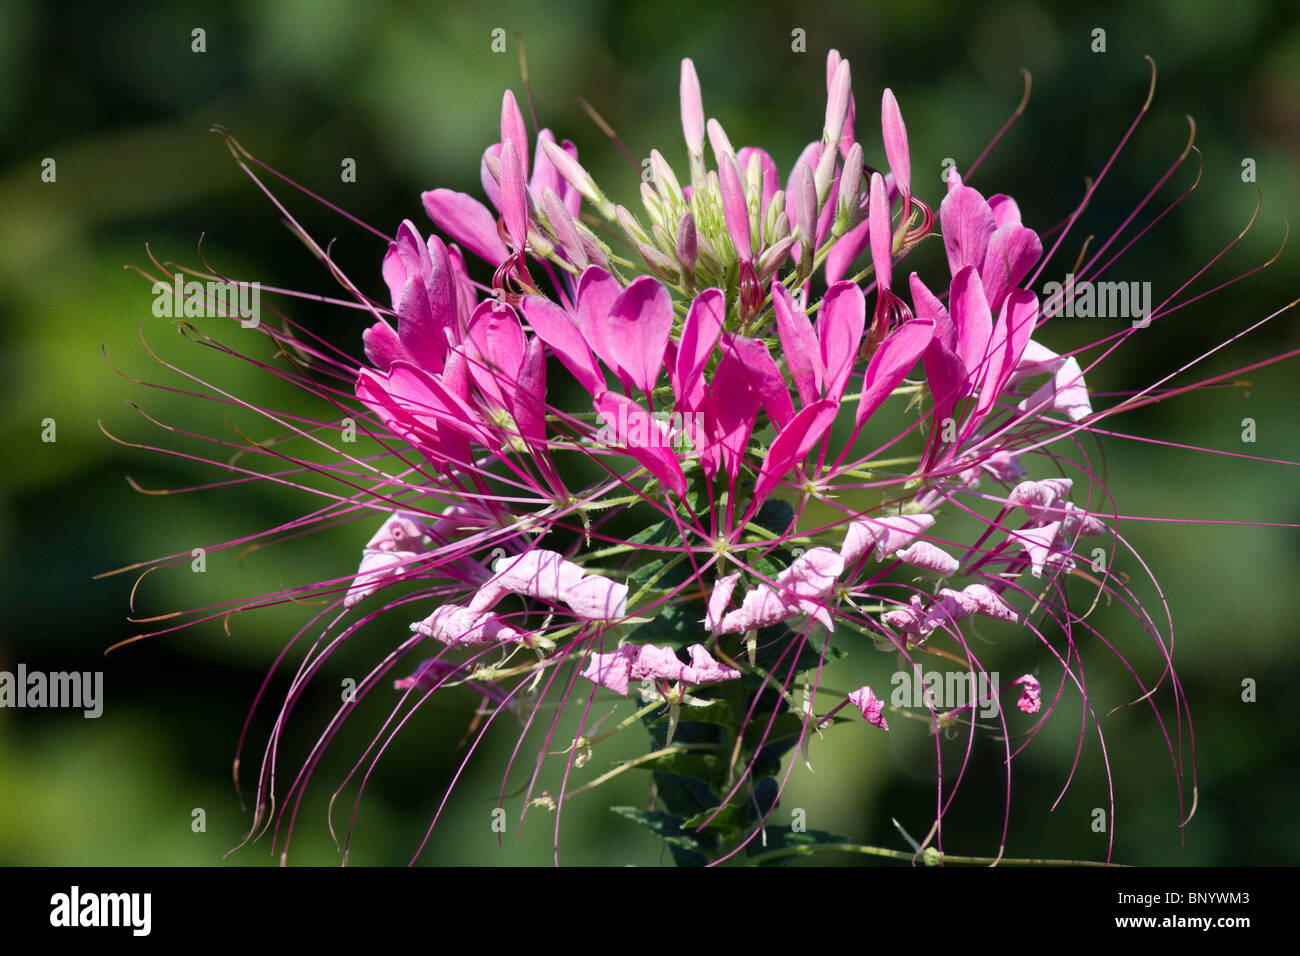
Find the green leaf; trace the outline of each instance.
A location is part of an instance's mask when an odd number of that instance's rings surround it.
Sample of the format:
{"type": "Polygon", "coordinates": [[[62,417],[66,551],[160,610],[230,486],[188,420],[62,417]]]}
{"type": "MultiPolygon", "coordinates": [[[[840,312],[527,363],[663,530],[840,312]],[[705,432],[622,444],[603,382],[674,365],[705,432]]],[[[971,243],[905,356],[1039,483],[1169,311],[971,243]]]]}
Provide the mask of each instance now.
{"type": "MultiPolygon", "coordinates": [[[[683,817],[661,811],[650,811],[628,806],[615,806],[610,809],[618,815],[646,827],[676,850],[684,851],[686,865],[703,865],[707,863],[715,840],[710,836],[703,838],[692,831],[682,831],[683,817]]],[[[673,853],[679,864],[684,862],[680,855],[673,853]]]]}
{"type": "Polygon", "coordinates": [[[637,764],[635,768],[686,776],[704,782],[714,792],[718,792],[726,780],[726,768],[725,761],[716,755],[694,751],[681,751],[663,755],[654,759],[637,764]]]}

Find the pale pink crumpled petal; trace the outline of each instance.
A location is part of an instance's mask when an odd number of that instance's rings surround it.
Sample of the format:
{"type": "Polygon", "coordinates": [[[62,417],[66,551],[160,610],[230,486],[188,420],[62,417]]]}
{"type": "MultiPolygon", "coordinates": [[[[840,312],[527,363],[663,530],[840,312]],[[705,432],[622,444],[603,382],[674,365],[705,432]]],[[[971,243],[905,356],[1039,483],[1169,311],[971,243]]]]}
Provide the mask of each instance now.
{"type": "Polygon", "coordinates": [[[908,563],[936,573],[942,576],[947,576],[956,572],[960,566],[960,562],[954,557],[938,547],[926,541],[915,541],[911,545],[896,552],[894,556],[908,563]]]}
{"type": "Polygon", "coordinates": [[[806,551],[776,577],[776,584],[801,598],[820,598],[830,593],[836,581],[844,569],[845,563],[842,557],[830,548],[816,547],[806,551]]]}
{"type": "Polygon", "coordinates": [[[423,523],[415,516],[407,512],[393,511],[384,521],[365,546],[368,550],[416,552],[425,550],[421,536],[426,532],[423,523]]]}
{"type": "Polygon", "coordinates": [[[1086,384],[1077,360],[1071,356],[1064,360],[1051,379],[1032,394],[1017,405],[1018,410],[1032,412],[1041,412],[1046,405],[1049,410],[1064,412],[1071,421],[1077,422],[1093,414],[1086,384]]]}
{"type": "Polygon", "coordinates": [[[722,619],[718,628],[718,634],[741,633],[753,629],[767,627],[788,619],[799,613],[799,607],[794,603],[783,600],[775,590],[765,584],[761,584],[746,593],[740,608],[727,613],[722,619]]]}
{"type": "Polygon", "coordinates": [[[500,616],[490,612],[478,612],[454,604],[438,607],[424,620],[411,625],[412,631],[454,646],[483,646],[505,642],[522,643],[525,639],[524,633],[506,624],[500,616]]]}
{"type": "Polygon", "coordinates": [[[358,570],[344,598],[344,607],[350,609],[385,585],[402,577],[407,571],[406,565],[420,556],[413,552],[365,549],[358,570]]]}
{"type": "Polygon", "coordinates": [[[1039,520],[1045,512],[1068,495],[1072,487],[1072,480],[1068,478],[1048,478],[1043,480],[1021,482],[1012,490],[1007,499],[1009,505],[1022,507],[1030,520],[1039,520]]]}
{"type": "Polygon", "coordinates": [[[553,603],[566,603],[577,616],[592,620],[618,619],[626,615],[627,587],[602,576],[586,574],[581,567],[563,558],[559,553],[543,549],[534,549],[519,555],[500,558],[494,566],[495,575],[479,588],[469,605],[470,611],[479,612],[492,608],[506,593],[517,593],[553,603]]]}
{"type": "Polygon", "coordinates": [[[1018,709],[1027,714],[1036,714],[1041,706],[1041,686],[1039,681],[1031,675],[1026,674],[1012,683],[1025,685],[1017,702],[1018,709]]]}
{"type": "Polygon", "coordinates": [[[1054,565],[1069,563],[1068,556],[1061,554],[1060,522],[1052,522],[1039,528],[1026,529],[1015,532],[1015,541],[1022,546],[1029,556],[1031,565],[1031,573],[1034,578],[1041,577],[1043,569],[1050,563],[1054,565]]]}
{"type": "Polygon", "coordinates": [[[882,518],[862,518],[849,524],[840,554],[845,566],[851,565],[870,549],[875,548],[877,560],[882,560],[886,556],[911,543],[916,537],[933,526],[935,519],[931,514],[889,516],[882,518]]]}
{"type": "Polygon", "coordinates": [[[591,656],[585,669],[581,672],[581,676],[620,695],[626,695],[628,691],[632,667],[637,658],[641,648],[633,644],[627,644],[610,653],[596,653],[591,656]]]}
{"type": "Polygon", "coordinates": [[[585,576],[575,584],[565,590],[562,596],[564,601],[578,617],[589,620],[618,620],[626,617],[628,586],[595,574],[585,576]]]}
{"type": "Polygon", "coordinates": [[[876,697],[869,686],[865,685],[848,695],[848,701],[858,709],[867,722],[883,730],[889,730],[888,725],[883,715],[884,702],[876,697]]]}
{"type": "Polygon", "coordinates": [[[674,649],[670,647],[658,647],[654,645],[642,645],[639,649],[638,655],[630,670],[630,675],[633,680],[648,680],[661,679],[672,682],[681,680],[686,667],[677,657],[674,649]]]}
{"type": "Polygon", "coordinates": [[[900,606],[894,610],[886,612],[881,615],[882,622],[894,629],[908,635],[923,636],[931,631],[937,626],[937,622],[922,609],[922,599],[917,595],[913,595],[908,606],[900,606]]]}
{"type": "Polygon", "coordinates": [[[686,683],[697,685],[716,683],[728,680],[737,679],[741,676],[738,670],[724,665],[714,659],[703,645],[696,643],[688,648],[692,663],[684,670],[683,679],[686,683]]]}
{"type": "Polygon", "coordinates": [[[976,583],[967,586],[959,591],[946,588],[939,590],[938,595],[950,611],[959,610],[962,618],[978,613],[997,619],[1013,622],[1018,620],[1016,612],[1008,605],[987,585],[976,583]]]}
{"type": "Polygon", "coordinates": [[[1065,502],[1063,510],[1059,508],[1049,509],[1045,516],[1061,519],[1063,534],[1091,536],[1107,534],[1107,528],[1101,519],[1097,516],[1079,509],[1071,502],[1065,502]]]}
{"type": "Polygon", "coordinates": [[[720,578],[716,581],[710,596],[706,612],[705,623],[712,633],[717,634],[721,625],[725,609],[730,600],[740,576],[740,572],[736,572],[720,578]]]}

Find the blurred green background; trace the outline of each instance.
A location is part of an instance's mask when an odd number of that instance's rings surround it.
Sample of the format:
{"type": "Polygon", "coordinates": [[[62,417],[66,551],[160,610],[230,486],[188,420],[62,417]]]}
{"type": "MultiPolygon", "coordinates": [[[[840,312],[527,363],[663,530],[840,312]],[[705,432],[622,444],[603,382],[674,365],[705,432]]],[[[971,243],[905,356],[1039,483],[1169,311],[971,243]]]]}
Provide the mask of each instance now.
{"type": "MultiPolygon", "coordinates": [[[[763,144],[786,174],[802,146],[820,133],[828,47],[851,59],[867,161],[881,163],[875,105],[886,84],[898,95],[911,137],[915,190],[937,208],[943,158],[968,166],[1021,98],[1020,66],[1034,74],[1029,110],[980,171],[973,185],[1016,195],[1028,223],[1042,229],[1064,218],[1143,104],[1151,54],[1160,70],[1153,107],[1046,277],[1060,279],[1087,234],[1102,242],[1183,149],[1191,113],[1206,166],[1200,185],[1106,276],[1152,282],[1157,300],[1171,293],[1240,232],[1264,194],[1256,227],[1194,287],[1200,292],[1250,269],[1274,253],[1300,196],[1300,20],[1291,2],[1034,4],[1030,3],[635,4],[423,4],[412,2],[0,3],[0,354],[3,365],[0,669],[104,670],[107,701],[99,721],[72,712],[0,710],[0,864],[273,864],[266,840],[225,857],[248,826],[229,776],[241,719],[270,661],[313,609],[295,606],[240,616],[101,656],[106,647],[141,630],[127,621],[131,575],[92,581],[98,572],[259,530],[300,513],[310,502],[268,482],[178,497],[141,497],[125,483],[177,488],[221,478],[219,471],[110,442],[96,422],[127,441],[203,451],[139,417],[128,401],[169,423],[235,442],[221,407],[142,387],[113,372],[185,388],[186,381],[154,364],[142,344],[252,402],[309,412],[313,405],[273,378],[186,342],[151,312],[150,286],[124,264],[147,265],[146,242],[160,258],[196,264],[198,241],[213,268],[280,286],[334,295],[335,286],[207,128],[222,122],[258,157],[388,234],[406,217],[427,231],[418,193],[441,184],[478,194],[478,156],[495,134],[502,89],[521,91],[515,35],[523,34],[538,113],[619,198],[630,199],[638,181],[575,101],[585,95],[639,157],[655,146],[683,164],[677,97],[678,60],[695,58],[709,115],[722,119],[734,144],[763,144]],[[508,32],[508,53],[490,52],[494,28],[508,32]],[[57,442],[40,441],[42,419],[57,420],[57,442]],[[340,182],[343,158],[356,159],[356,183],[340,182]],[[206,30],[206,53],[191,52],[192,29],[206,30]],[[791,51],[793,29],[806,30],[807,53],[791,51]],[[1106,53],[1091,52],[1094,28],[1106,29],[1106,53]],[[1245,157],[1255,159],[1258,183],[1242,183],[1245,157]],[[40,179],[45,157],[57,161],[56,182],[40,179]],[[206,831],[192,831],[193,809],[206,810],[206,831]]],[[[1120,667],[1094,644],[1084,651],[1115,783],[1115,859],[1140,864],[1300,863],[1300,763],[1292,697],[1300,683],[1300,539],[1295,530],[1132,521],[1120,528],[1155,573],[1174,616],[1177,668],[1192,709],[1200,778],[1199,811],[1180,842],[1176,789],[1163,737],[1145,704],[1109,712],[1138,695],[1120,667]],[[1241,701],[1243,679],[1258,681],[1258,702],[1241,701]]],[[[846,726],[811,745],[815,775],[797,765],[777,819],[802,806],[810,826],[901,849],[891,816],[920,836],[934,807],[933,744],[921,725],[899,719],[889,737],[846,726]]],[[[1123,514],[1300,523],[1295,468],[1113,439],[1104,442],[1105,479],[1123,514]]],[[[357,818],[352,863],[404,863],[414,851],[457,763],[474,696],[439,695],[409,723],[374,775],[357,818]]],[[[1052,811],[1075,754],[1079,708],[1067,700],[1046,732],[1016,761],[1008,855],[1102,859],[1106,836],[1092,831],[1092,808],[1108,804],[1100,747],[1091,729],[1071,789],[1052,811]]],[[[1117,419],[1118,431],[1277,459],[1300,460],[1295,360],[1242,375],[1251,384],[1178,398],[1117,419]],[[1257,442],[1240,441],[1245,417],[1257,421],[1257,442]]],[[[1137,334],[1088,379],[1096,393],[1144,386],[1286,304],[1300,289],[1293,246],[1270,268],[1137,334]]],[[[370,521],[249,555],[213,554],[202,576],[183,566],[146,577],[135,602],[141,617],[345,574],[355,567],[370,521]]],[[[503,718],[460,783],[421,863],[549,863],[554,816],[536,809],[520,839],[498,848],[487,820],[516,731],[503,718]]],[[[633,771],[565,809],[562,862],[666,864],[659,841],[604,808],[644,802],[647,779],[633,771]]],[[[337,863],[324,815],[329,796],[382,721],[394,696],[381,688],[350,721],[322,763],[299,816],[290,862],[337,863]]],[[[335,708],[340,680],[361,674],[401,636],[400,621],[367,629],[338,654],[293,716],[284,741],[283,783],[335,708]]],[[[986,743],[948,822],[948,850],[994,853],[1003,812],[998,748],[986,743]]],[[[369,293],[380,294],[381,241],[284,188],[292,209],[369,293]]],[[[1200,363],[1199,377],[1222,373],[1298,346],[1291,313],[1200,363]]],[[[360,355],[358,316],[317,304],[289,301],[291,316],[360,355]]],[[[1101,607],[1091,620],[1152,677],[1159,661],[1124,615],[1101,607]]],[[[888,685],[889,658],[851,646],[841,684],[865,673],[888,685]]],[[[636,728],[598,749],[582,780],[643,748],[636,728]]],[[[1099,337],[1097,325],[1059,321],[1042,338],[1058,351],[1099,337]]],[[[1196,176],[1191,159],[1148,209],[1162,211],[1196,176]]],[[[251,782],[270,715],[254,722],[245,783],[251,782]]],[[[231,420],[263,437],[257,420],[231,413],[231,420]]],[[[269,691],[278,702],[289,679],[282,672],[269,691]]],[[[1149,586],[1139,590],[1154,614],[1160,601],[1149,586]]]]}

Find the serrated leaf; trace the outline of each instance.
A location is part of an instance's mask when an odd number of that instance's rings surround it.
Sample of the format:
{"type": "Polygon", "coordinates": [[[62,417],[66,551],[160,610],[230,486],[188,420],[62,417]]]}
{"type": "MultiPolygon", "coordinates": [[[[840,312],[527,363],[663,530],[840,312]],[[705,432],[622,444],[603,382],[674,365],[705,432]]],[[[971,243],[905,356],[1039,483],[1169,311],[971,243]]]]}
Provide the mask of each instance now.
{"type": "Polygon", "coordinates": [[[689,777],[704,783],[715,793],[725,782],[726,774],[725,762],[716,755],[694,751],[680,751],[663,755],[654,759],[637,764],[635,768],[689,777]]]}
{"type": "Polygon", "coordinates": [[[710,853],[716,841],[712,835],[702,836],[691,831],[682,829],[684,818],[675,814],[659,811],[651,811],[629,806],[616,806],[609,808],[615,813],[647,828],[666,842],[674,851],[674,857],[679,865],[704,865],[708,863],[710,853]]]}

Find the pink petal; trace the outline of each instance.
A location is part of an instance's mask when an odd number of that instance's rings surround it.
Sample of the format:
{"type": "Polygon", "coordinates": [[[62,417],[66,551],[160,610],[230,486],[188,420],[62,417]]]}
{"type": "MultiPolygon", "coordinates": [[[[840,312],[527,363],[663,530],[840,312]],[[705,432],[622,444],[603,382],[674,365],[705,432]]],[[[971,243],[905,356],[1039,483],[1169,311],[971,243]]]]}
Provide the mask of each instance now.
{"type": "Polygon", "coordinates": [[[380,321],[365,330],[362,335],[364,351],[370,364],[381,371],[387,371],[396,360],[411,361],[411,357],[402,345],[397,333],[386,322],[380,321]]]}
{"type": "Polygon", "coordinates": [[[468,336],[470,347],[467,351],[470,374],[477,386],[496,408],[507,409],[511,407],[510,397],[518,386],[519,371],[523,363],[526,342],[518,317],[511,307],[493,300],[485,300],[476,309],[470,319],[468,336]]]}
{"type": "Polygon", "coordinates": [[[612,304],[605,322],[606,344],[618,370],[646,393],[652,391],[662,369],[664,352],[673,324],[672,296],[661,283],[651,276],[641,276],[631,282],[612,304]]]}
{"type": "Polygon", "coordinates": [[[706,612],[705,625],[713,633],[717,633],[720,626],[725,609],[730,600],[740,576],[740,572],[736,572],[720,578],[716,581],[711,592],[706,612]]]}
{"type": "Polygon", "coordinates": [[[520,155],[512,142],[505,142],[502,149],[502,163],[501,194],[502,212],[513,247],[517,250],[523,250],[526,244],[528,221],[525,175],[520,155]]]}
{"type": "Polygon", "coordinates": [[[992,333],[992,317],[980,277],[974,267],[964,267],[955,275],[950,288],[950,306],[952,318],[957,328],[958,340],[957,352],[971,378],[980,381],[985,373],[988,348],[992,333]]]}
{"type": "MultiPolygon", "coordinates": [[[[882,98],[882,130],[884,146],[889,165],[902,196],[910,196],[910,153],[906,130],[896,98],[890,89],[885,88],[882,98]]],[[[908,214],[909,210],[905,207],[902,212],[905,218],[908,214]]]]}
{"type": "Polygon", "coordinates": [[[625,617],[628,592],[627,586],[596,574],[588,574],[563,591],[563,599],[577,617],[589,620],[620,620],[625,617]]]}
{"type": "Polygon", "coordinates": [[[682,60],[680,86],[681,118],[685,141],[691,154],[702,154],[705,132],[705,121],[699,80],[692,62],[688,57],[682,60]]]}
{"type": "Polygon", "coordinates": [[[929,542],[917,541],[906,548],[900,550],[894,555],[900,560],[944,576],[948,576],[959,570],[960,564],[956,558],[929,542]]]}
{"type": "Polygon", "coordinates": [[[883,730],[889,730],[888,724],[883,716],[884,702],[876,697],[869,686],[863,686],[848,695],[848,701],[857,708],[867,722],[883,730]]]}
{"type": "Polygon", "coordinates": [[[900,326],[885,339],[872,357],[864,376],[863,390],[856,413],[856,425],[861,427],[907,375],[932,339],[934,331],[934,322],[915,318],[900,326]]]}
{"type": "Polygon", "coordinates": [[[1015,222],[998,227],[992,235],[981,271],[981,277],[985,286],[991,311],[1000,309],[1003,300],[1026,276],[1042,255],[1042,244],[1036,232],[1015,222]]]}
{"type": "Polygon", "coordinates": [[[495,268],[500,266],[510,254],[498,233],[495,217],[480,203],[468,195],[447,189],[436,189],[422,194],[422,201],[426,212],[440,230],[495,268]]]}
{"type": "Polygon", "coordinates": [[[622,284],[606,271],[596,266],[586,269],[579,278],[577,293],[577,323],[592,351],[611,370],[617,371],[619,367],[607,339],[607,320],[611,309],[623,290],[622,284]]]}
{"type": "Polygon", "coordinates": [[[696,643],[687,648],[691,658],[691,664],[684,670],[683,679],[687,684],[702,685],[737,679],[741,676],[738,670],[722,665],[711,656],[703,645],[696,643]]]}
{"type": "Polygon", "coordinates": [[[724,322],[726,307],[724,294],[718,289],[712,288],[699,293],[692,302],[684,323],[675,363],[674,390],[679,404],[691,410],[696,408],[703,393],[703,377],[707,362],[717,343],[724,322]]]}
{"type": "Polygon", "coordinates": [[[512,92],[507,89],[503,95],[500,128],[504,157],[504,148],[507,144],[512,145],[519,161],[522,178],[526,180],[528,176],[528,141],[526,125],[521,111],[512,92]]]}
{"type": "Polygon", "coordinates": [[[1035,295],[1025,290],[1016,290],[1006,297],[988,347],[989,352],[987,364],[980,387],[980,396],[975,412],[977,419],[991,408],[1019,362],[1035,326],[1038,315],[1038,303],[1035,295]]]}
{"type": "Polygon", "coordinates": [[[549,346],[556,356],[592,396],[605,390],[605,381],[585,340],[581,331],[566,312],[553,302],[537,296],[526,296],[520,304],[524,315],[535,334],[549,346]]]}
{"type": "Polygon", "coordinates": [[[941,203],[939,216],[944,245],[953,278],[966,266],[983,267],[990,239],[996,227],[996,221],[992,210],[979,192],[964,185],[953,186],[951,177],[949,191],[941,203]]]}
{"type": "Polygon", "coordinates": [[[798,463],[802,461],[813,444],[821,438],[834,421],[839,403],[826,398],[805,407],[780,431],[769,450],[760,470],[754,491],[755,500],[765,500],[782,478],[798,463]]]}
{"type": "Polygon", "coordinates": [[[820,353],[820,346],[810,321],[804,311],[800,309],[788,290],[781,282],[773,280],[771,287],[772,302],[779,336],[787,367],[794,382],[802,405],[807,406],[818,400],[824,375],[820,353]]]}
{"type": "Polygon", "coordinates": [[[891,289],[892,265],[892,226],[889,206],[882,177],[878,172],[872,174],[870,186],[870,200],[868,210],[868,219],[872,259],[877,281],[878,289],[887,291],[891,289]]]}
{"type": "Polygon", "coordinates": [[[719,158],[718,175],[726,224],[738,257],[744,262],[752,259],[749,215],[744,191],[738,175],[733,157],[725,154],[719,158]]]}
{"type": "MultiPolygon", "coordinates": [[[[622,449],[644,467],[668,489],[680,497],[685,494],[686,482],[677,457],[671,447],[664,447],[657,442],[646,446],[621,444],[622,449]]],[[[621,394],[613,392],[605,392],[595,397],[594,404],[608,428],[617,434],[621,423],[634,422],[638,416],[648,420],[648,413],[634,401],[621,394]]],[[[651,419],[650,426],[659,425],[651,419]]]]}
{"type": "Polygon", "coordinates": [[[637,658],[640,648],[633,644],[626,644],[612,652],[592,654],[581,676],[620,695],[627,695],[632,667],[637,658]]]}
{"type": "Polygon", "coordinates": [[[825,397],[838,403],[843,395],[857,355],[865,325],[866,307],[864,294],[856,284],[842,280],[830,286],[822,299],[817,326],[821,364],[825,372],[823,384],[825,397]]]}

